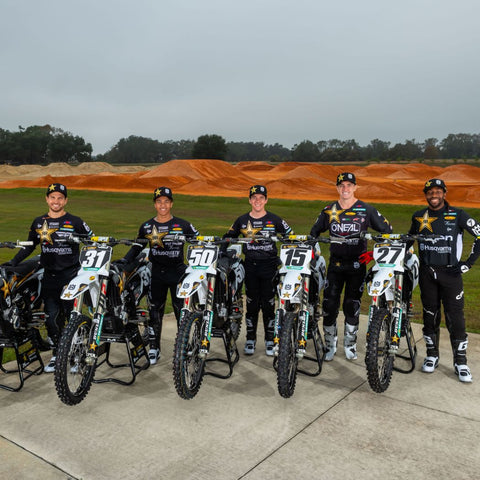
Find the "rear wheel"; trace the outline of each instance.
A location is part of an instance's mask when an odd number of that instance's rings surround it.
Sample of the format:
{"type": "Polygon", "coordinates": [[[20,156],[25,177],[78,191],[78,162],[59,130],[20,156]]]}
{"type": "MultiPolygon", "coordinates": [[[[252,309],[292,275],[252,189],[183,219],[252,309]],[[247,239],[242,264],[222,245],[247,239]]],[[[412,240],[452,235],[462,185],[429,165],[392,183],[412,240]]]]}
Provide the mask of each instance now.
{"type": "Polygon", "coordinates": [[[390,383],[393,369],[394,359],[394,354],[390,353],[391,333],[391,314],[387,308],[378,308],[373,315],[369,326],[366,351],[366,360],[367,376],[369,384],[373,391],[380,393],[384,392],[388,387],[390,383]]]}
{"type": "Polygon", "coordinates": [[[282,397],[287,398],[292,396],[294,392],[296,383],[298,359],[296,356],[297,332],[298,323],[297,320],[297,314],[292,312],[287,312],[284,317],[281,325],[279,343],[279,349],[277,367],[277,377],[278,391],[282,397]]]}
{"type": "Polygon", "coordinates": [[[91,319],[85,315],[72,316],[72,317],[63,332],[58,345],[55,369],[55,384],[58,396],[62,402],[68,405],[74,405],[80,403],[86,396],[91,386],[95,372],[96,364],[92,365],[87,365],[86,360],[86,353],[88,352],[89,336],[91,328],[91,319]]]}
{"type": "Polygon", "coordinates": [[[180,397],[188,400],[192,398],[198,393],[203,379],[205,368],[205,358],[199,357],[199,351],[201,346],[202,334],[202,313],[198,311],[186,313],[180,323],[175,343],[173,365],[173,374],[176,391],[180,397]]]}

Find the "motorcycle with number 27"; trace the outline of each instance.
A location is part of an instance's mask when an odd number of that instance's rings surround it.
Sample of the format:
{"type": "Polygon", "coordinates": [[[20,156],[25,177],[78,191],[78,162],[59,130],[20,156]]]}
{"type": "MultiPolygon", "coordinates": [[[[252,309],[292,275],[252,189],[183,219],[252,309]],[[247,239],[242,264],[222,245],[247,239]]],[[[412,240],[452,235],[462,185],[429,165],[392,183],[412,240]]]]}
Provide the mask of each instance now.
{"type": "Polygon", "coordinates": [[[384,392],[388,388],[394,370],[404,373],[409,373],[414,370],[416,361],[417,351],[415,340],[410,320],[414,317],[412,298],[412,293],[418,284],[419,276],[419,259],[410,245],[416,240],[421,239],[434,242],[439,236],[430,236],[403,234],[374,234],[366,233],[361,236],[368,240],[374,240],[373,252],[369,252],[364,259],[367,264],[372,258],[375,263],[368,273],[366,280],[368,292],[372,299],[369,309],[366,342],[366,355],[365,359],[368,381],[372,390],[378,393],[384,392]],[[403,368],[393,365],[397,357],[407,361],[408,368],[403,368]],[[402,350],[400,346],[402,337],[406,339],[406,349],[402,350]]]}

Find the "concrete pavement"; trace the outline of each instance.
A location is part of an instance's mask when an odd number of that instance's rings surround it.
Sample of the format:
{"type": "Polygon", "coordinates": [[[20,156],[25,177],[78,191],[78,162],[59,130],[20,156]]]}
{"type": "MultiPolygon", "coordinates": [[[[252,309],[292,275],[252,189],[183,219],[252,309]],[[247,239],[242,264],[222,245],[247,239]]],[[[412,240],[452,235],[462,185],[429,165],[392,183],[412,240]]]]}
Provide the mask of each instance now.
{"type": "MultiPolygon", "coordinates": [[[[271,358],[266,357],[261,344],[253,357],[242,356],[229,380],[206,376],[197,397],[189,401],[178,398],[173,383],[171,361],[176,326],[172,318],[165,322],[160,363],[139,374],[135,383],[128,387],[115,384],[93,384],[85,400],[77,406],[66,406],[57,398],[52,375],[44,374],[28,379],[19,394],[0,390],[0,474],[2,478],[47,480],[66,479],[236,479],[257,480],[302,478],[334,480],[396,478],[473,480],[480,477],[480,335],[469,335],[468,359],[474,378],[473,384],[461,384],[453,372],[451,351],[446,331],[442,331],[440,365],[434,374],[420,372],[424,349],[420,325],[413,325],[420,352],[416,370],[410,374],[394,373],[390,388],[383,395],[372,392],[366,379],[363,342],[366,322],[362,316],[358,360],[352,363],[345,359],[341,348],[332,363],[325,363],[321,375],[315,378],[299,375],[294,396],[287,400],[279,396],[271,358]]],[[[109,368],[101,366],[96,376],[100,378],[109,368]]],[[[238,345],[243,350],[244,330],[238,345]]],[[[5,375],[1,373],[0,382],[5,383],[5,375]]]]}

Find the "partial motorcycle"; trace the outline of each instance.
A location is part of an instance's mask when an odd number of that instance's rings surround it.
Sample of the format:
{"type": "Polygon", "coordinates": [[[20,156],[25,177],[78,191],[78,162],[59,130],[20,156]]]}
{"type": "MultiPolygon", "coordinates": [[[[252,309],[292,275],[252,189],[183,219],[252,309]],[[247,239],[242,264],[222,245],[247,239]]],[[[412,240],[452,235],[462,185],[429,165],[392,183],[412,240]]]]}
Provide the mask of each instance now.
{"type": "MultiPolygon", "coordinates": [[[[10,391],[18,391],[24,386],[24,381],[32,375],[42,374],[44,365],[40,353],[50,348],[46,335],[45,316],[41,309],[42,301],[40,296],[43,273],[43,269],[40,265],[40,257],[36,256],[22,262],[16,266],[0,266],[0,370],[6,374],[14,373],[18,375],[18,385],[0,384],[0,388],[10,391]],[[4,365],[14,359],[18,368],[11,370],[4,365]],[[32,370],[31,364],[37,364],[32,370]]],[[[0,242],[0,248],[22,248],[33,244],[29,241],[22,242],[0,242]]]]}

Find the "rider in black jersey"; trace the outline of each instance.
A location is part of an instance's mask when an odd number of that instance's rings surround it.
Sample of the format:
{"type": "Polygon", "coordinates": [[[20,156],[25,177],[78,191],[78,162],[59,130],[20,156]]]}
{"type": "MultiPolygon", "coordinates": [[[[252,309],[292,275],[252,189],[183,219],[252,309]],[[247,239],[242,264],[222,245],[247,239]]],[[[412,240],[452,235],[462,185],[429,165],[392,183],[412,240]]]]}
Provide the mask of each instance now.
{"type": "MultiPolygon", "coordinates": [[[[149,358],[151,364],[156,364],[160,357],[160,343],[163,319],[167,296],[169,289],[176,319],[178,324],[183,303],[176,295],[176,289],[179,282],[186,269],[184,261],[184,242],[177,240],[164,241],[163,238],[168,234],[198,235],[197,229],[190,223],[171,214],[171,209],[173,205],[173,197],[171,189],[167,187],[160,187],[154,190],[153,200],[157,215],[143,223],[139,228],[138,239],[148,239],[150,248],[149,259],[152,264],[152,278],[149,292],[150,306],[149,339],[150,343],[149,358]]],[[[134,260],[141,250],[142,246],[133,246],[120,262],[126,263],[134,260]]]]}
{"type": "MultiPolygon", "coordinates": [[[[330,255],[323,301],[323,321],[324,333],[327,350],[325,357],[325,361],[331,361],[336,353],[338,336],[336,322],[339,310],[341,293],[344,288],[343,312],[345,316],[344,337],[344,349],[347,360],[357,360],[356,343],[359,322],[360,306],[366,272],[366,265],[361,263],[359,257],[367,250],[367,240],[360,240],[357,245],[336,243],[330,243],[330,255]]],[[[357,188],[355,174],[348,172],[338,174],[336,183],[340,199],[324,207],[311,230],[310,235],[317,237],[321,232],[329,231],[331,237],[343,237],[354,236],[366,231],[370,227],[379,232],[384,233],[392,233],[392,228],[389,223],[374,207],[355,198],[355,192],[357,188]]]]}
{"type": "Polygon", "coordinates": [[[419,283],[423,308],[423,332],[428,352],[421,370],[427,373],[432,373],[438,365],[439,357],[439,342],[441,315],[441,302],[443,303],[446,325],[449,332],[454,358],[454,369],[461,382],[472,382],[472,376],[467,363],[466,354],[468,339],[465,328],[463,280],[461,276],[471,268],[480,255],[480,224],[464,211],[453,207],[445,199],[447,189],[443,179],[432,179],[425,182],[424,191],[428,206],[413,214],[410,233],[443,235],[445,237],[434,242],[418,240],[420,265],[419,283]],[[466,229],[475,239],[472,250],[466,261],[461,261],[463,242],[463,233],[466,229]]]}
{"type": "MultiPolygon", "coordinates": [[[[244,353],[251,356],[255,350],[259,310],[262,310],[265,336],[266,354],[272,357],[274,353],[273,348],[275,305],[275,287],[274,280],[278,267],[277,249],[275,243],[271,242],[253,242],[244,245],[245,263],[245,282],[247,301],[246,317],[247,337],[244,353]]],[[[261,185],[255,185],[250,188],[249,195],[249,202],[251,206],[251,211],[237,218],[224,237],[237,237],[241,235],[245,237],[251,237],[264,234],[287,234],[292,233],[291,227],[278,216],[265,210],[265,206],[268,200],[266,187],[261,185]]]]}
{"type": "Polygon", "coordinates": [[[73,302],[60,300],[61,291],[77,273],[79,266],[79,245],[62,242],[72,233],[93,235],[90,227],[80,218],[64,211],[68,201],[66,185],[58,183],[53,183],[47,187],[46,200],[49,209],[48,213],[34,219],[29,230],[28,240],[33,242],[33,246],[26,247],[18,252],[12,260],[8,263],[13,266],[17,265],[34,251],[37,245],[41,246],[40,262],[44,269],[41,291],[46,319],[47,330],[52,349],[52,358],[44,368],[44,372],[51,373],[55,371],[56,350],[61,331],[64,326],[60,324],[60,314],[62,310],[67,318],[73,306],[73,302]]]}

